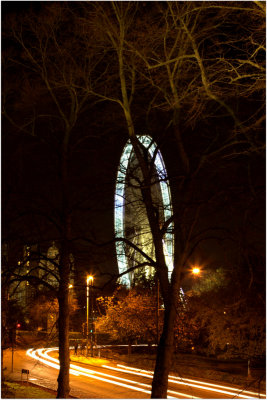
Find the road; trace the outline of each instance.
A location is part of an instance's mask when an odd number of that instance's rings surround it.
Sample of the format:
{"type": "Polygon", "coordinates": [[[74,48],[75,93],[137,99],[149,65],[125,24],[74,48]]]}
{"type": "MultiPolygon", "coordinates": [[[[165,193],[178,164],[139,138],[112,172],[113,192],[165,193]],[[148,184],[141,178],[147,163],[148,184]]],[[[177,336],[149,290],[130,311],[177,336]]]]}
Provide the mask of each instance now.
{"type": "MultiPolygon", "coordinates": [[[[152,375],[152,371],[142,370],[120,364],[99,362],[95,359],[94,365],[71,362],[70,377],[71,395],[78,398],[103,398],[107,399],[118,398],[150,398],[152,375]]],[[[6,375],[10,375],[15,379],[21,379],[21,368],[30,370],[29,378],[32,382],[51,389],[56,390],[57,386],[57,378],[59,366],[57,358],[57,349],[43,349],[33,350],[18,350],[14,352],[14,364],[13,373],[11,373],[11,352],[5,352],[3,360],[4,365],[7,369],[6,375]]],[[[255,398],[266,398],[265,393],[259,396],[256,392],[244,390],[235,386],[231,386],[227,384],[217,384],[197,379],[188,379],[170,375],[169,378],[168,397],[184,399],[192,398],[213,399],[222,398],[226,399],[231,398],[238,398],[242,399],[255,398]]],[[[25,374],[22,378],[26,379],[25,374]]]]}

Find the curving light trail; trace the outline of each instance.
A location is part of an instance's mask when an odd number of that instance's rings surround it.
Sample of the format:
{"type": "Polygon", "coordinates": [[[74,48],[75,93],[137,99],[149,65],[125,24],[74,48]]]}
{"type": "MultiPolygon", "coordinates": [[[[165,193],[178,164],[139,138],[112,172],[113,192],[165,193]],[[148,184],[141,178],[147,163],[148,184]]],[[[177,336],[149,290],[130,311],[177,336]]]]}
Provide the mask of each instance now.
{"type": "MultiPolygon", "coordinates": [[[[81,375],[105,382],[122,387],[138,391],[145,393],[150,394],[151,391],[138,387],[123,383],[124,382],[132,383],[136,385],[150,387],[150,385],[143,384],[138,382],[122,378],[116,377],[115,376],[99,372],[96,373],[102,376],[97,376],[95,371],[85,368],[77,366],[73,364],[70,364],[70,374],[78,376],[81,375]],[[118,379],[121,381],[114,381],[114,379],[118,379]],[[108,376],[112,379],[107,379],[108,376]]],[[[26,353],[27,355],[49,366],[54,368],[59,369],[59,361],[52,357],[47,354],[48,352],[58,350],[55,348],[51,349],[37,349],[39,350],[29,349],[26,353]],[[47,360],[54,360],[52,362],[47,360]]]]}
{"type": "MultiPolygon", "coordinates": [[[[107,373],[95,371],[91,369],[78,366],[74,364],[70,364],[70,374],[77,376],[82,375],[97,380],[144,393],[149,394],[151,393],[151,385],[143,383],[137,381],[116,376],[107,373]]],[[[189,389],[196,388],[220,394],[224,394],[238,398],[242,398],[246,399],[258,397],[259,398],[264,398],[267,396],[262,394],[260,395],[255,392],[243,390],[229,386],[219,385],[202,381],[185,378],[182,378],[170,375],[169,378],[169,382],[185,386],[189,389]]],[[[25,353],[29,356],[53,368],[59,369],[59,360],[48,355],[48,353],[59,350],[56,348],[52,348],[46,349],[30,349],[25,353]]],[[[118,372],[122,372],[136,376],[140,376],[151,379],[153,378],[153,372],[118,364],[117,367],[114,367],[106,365],[102,365],[103,368],[118,372]]],[[[169,397],[173,398],[175,396],[189,398],[199,398],[194,396],[172,390],[168,390],[169,397]]]]}
{"type": "MultiPolygon", "coordinates": [[[[249,398],[256,398],[254,397],[266,398],[266,394],[261,394],[254,392],[228,386],[225,386],[207,382],[185,378],[169,375],[168,381],[174,383],[183,385],[187,384],[191,387],[194,387],[206,390],[218,392],[224,394],[232,395],[236,397],[249,398]]],[[[120,369],[112,367],[106,366],[102,366],[105,368],[111,368],[122,371],[125,370],[129,370],[133,373],[142,376],[148,376],[145,374],[149,374],[153,378],[153,372],[151,371],[143,370],[118,364],[117,365],[120,369]]]]}

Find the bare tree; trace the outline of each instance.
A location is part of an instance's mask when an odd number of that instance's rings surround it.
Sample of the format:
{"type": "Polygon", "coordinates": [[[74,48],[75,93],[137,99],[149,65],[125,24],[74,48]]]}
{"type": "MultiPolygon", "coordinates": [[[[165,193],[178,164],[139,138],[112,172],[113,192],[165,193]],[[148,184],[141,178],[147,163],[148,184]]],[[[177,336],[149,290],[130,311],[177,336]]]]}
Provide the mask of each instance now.
{"type": "MultiPolygon", "coordinates": [[[[42,4],[41,12],[28,10],[22,15],[7,15],[5,22],[5,40],[12,42],[3,51],[4,65],[3,116],[16,131],[18,141],[23,140],[31,146],[34,141],[36,147],[44,150],[53,164],[55,177],[53,189],[36,196],[34,205],[30,205],[16,216],[17,220],[30,218],[34,215],[36,219],[46,220],[46,224],[52,225],[60,248],[60,261],[56,267],[59,281],[58,293],[59,311],[58,323],[59,335],[59,357],[60,367],[58,379],[57,398],[68,398],[70,390],[69,383],[69,305],[70,255],[72,251],[73,208],[82,202],[73,189],[73,177],[71,167],[73,157],[84,141],[88,140],[88,136],[79,133],[77,122],[79,117],[90,103],[88,89],[91,85],[91,73],[95,66],[95,61],[89,55],[83,56],[83,42],[79,40],[80,31],[72,22],[72,7],[65,4],[42,4]],[[17,91],[19,85],[21,89],[19,95],[17,91]]],[[[25,192],[22,188],[20,195],[25,206],[25,192]]],[[[30,273],[25,279],[30,280],[30,273]]],[[[25,152],[27,145],[21,150],[25,152]]]]}
{"type": "MultiPolygon", "coordinates": [[[[152,387],[152,397],[157,398],[167,397],[168,377],[174,345],[173,339],[174,323],[176,313],[175,294],[179,291],[184,267],[200,242],[213,236],[218,226],[200,229],[201,214],[223,192],[211,190],[201,199],[196,196],[196,187],[212,164],[216,168],[225,159],[263,150],[263,144],[259,128],[264,118],[264,109],[261,102],[260,109],[252,107],[249,119],[242,109],[242,105],[247,110],[247,101],[252,101],[259,90],[264,93],[264,29],[264,11],[258,4],[250,3],[219,4],[214,2],[172,2],[153,4],[153,9],[141,10],[137,4],[112,2],[111,4],[100,4],[84,7],[87,17],[84,21],[94,31],[99,48],[106,49],[114,60],[111,71],[118,70],[120,93],[117,86],[101,88],[92,92],[96,97],[117,103],[120,107],[124,116],[129,138],[142,173],[141,188],[142,198],[151,232],[155,251],[155,268],[160,281],[160,285],[165,307],[165,315],[163,331],[159,345],[157,359],[152,387]],[[147,98],[150,96],[148,112],[154,108],[168,112],[168,123],[172,126],[179,157],[180,175],[177,180],[183,207],[174,215],[176,236],[175,245],[175,263],[170,283],[168,279],[168,269],[165,261],[162,238],[171,221],[167,221],[162,227],[159,223],[152,193],[151,168],[146,151],[138,139],[135,124],[135,98],[140,87],[148,89],[147,98]],[[222,118],[226,115],[228,132],[217,134],[203,141],[199,155],[194,160],[188,150],[184,134],[186,128],[206,119],[217,117],[222,118]],[[236,23],[234,17],[237,13],[242,15],[236,23]],[[255,136],[249,131],[254,128],[255,136]],[[233,123],[229,130],[231,119],[233,123]]],[[[107,74],[111,73],[107,65],[107,74]]]]}
{"type": "Polygon", "coordinates": [[[177,298],[185,265],[201,242],[214,235],[219,225],[201,226],[202,211],[209,212],[222,193],[219,187],[204,187],[206,173],[215,180],[225,162],[242,155],[258,154],[263,149],[261,124],[265,115],[262,98],[258,108],[258,96],[264,92],[263,30],[264,12],[262,3],[172,2],[152,3],[152,8],[142,3],[120,2],[102,3],[80,2],[77,7],[55,4],[43,6],[47,17],[36,14],[28,15],[19,22],[10,21],[11,35],[19,46],[19,56],[8,55],[8,68],[15,63],[21,67],[26,76],[23,93],[29,107],[22,124],[19,112],[17,121],[9,113],[12,96],[4,98],[3,104],[5,117],[22,133],[42,132],[40,118],[50,120],[52,138],[58,141],[61,199],[59,224],[62,258],[60,269],[60,368],[58,397],[69,396],[68,329],[64,330],[68,325],[67,291],[69,276],[69,259],[72,224],[72,195],[70,187],[70,157],[74,148],[84,141],[75,128],[79,117],[90,99],[112,103],[114,114],[124,116],[125,140],[130,140],[141,173],[138,177],[141,199],[153,241],[154,253],[153,260],[128,238],[119,238],[140,253],[156,270],[165,307],[163,332],[160,340],[152,388],[152,397],[163,398],[167,396],[168,378],[174,346],[174,328],[177,306],[177,298]],[[162,224],[161,213],[153,192],[154,180],[154,155],[149,157],[148,151],[138,139],[137,114],[144,107],[149,125],[156,112],[160,112],[166,124],[162,134],[157,134],[161,144],[169,148],[175,143],[177,163],[175,171],[176,200],[174,216],[162,224]],[[162,239],[174,220],[175,236],[175,260],[170,281],[162,239]],[[53,107],[48,116],[40,112],[41,107],[33,107],[33,81],[39,95],[45,93],[53,107]],[[206,122],[216,118],[226,120],[222,129],[216,128],[214,134],[206,122]],[[191,129],[200,125],[199,132],[191,129]],[[200,136],[194,145],[196,135],[200,136]],[[74,45],[73,34],[77,40],[74,45]]]}

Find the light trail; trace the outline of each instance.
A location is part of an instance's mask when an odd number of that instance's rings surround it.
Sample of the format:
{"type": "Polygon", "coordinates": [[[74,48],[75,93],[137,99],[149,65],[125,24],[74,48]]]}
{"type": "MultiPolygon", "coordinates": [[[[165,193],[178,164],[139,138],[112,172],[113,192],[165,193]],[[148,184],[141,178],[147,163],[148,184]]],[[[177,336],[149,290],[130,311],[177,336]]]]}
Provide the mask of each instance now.
{"type": "MultiPolygon", "coordinates": [[[[188,389],[195,388],[208,391],[246,399],[258,397],[259,398],[266,398],[266,395],[228,386],[221,385],[192,379],[178,377],[170,375],[169,378],[169,382],[186,386],[188,389]]],[[[125,387],[125,388],[149,394],[151,393],[151,384],[142,383],[137,381],[120,377],[78,366],[74,364],[70,364],[70,374],[78,376],[81,375],[115,385],[125,387]],[[137,385],[143,387],[132,386],[137,385]]],[[[30,349],[25,353],[29,356],[53,368],[59,369],[59,360],[48,355],[51,351],[58,351],[58,348],[50,348],[48,349],[38,349],[36,350],[30,349]]],[[[102,365],[103,368],[113,370],[113,371],[126,373],[151,379],[153,378],[153,372],[151,371],[140,369],[119,364],[115,367],[106,365],[102,365]]],[[[179,392],[172,390],[168,390],[169,398],[173,398],[174,394],[176,396],[188,398],[199,398],[188,394],[179,392]]]]}
{"type": "MultiPolygon", "coordinates": [[[[116,384],[118,384],[113,380],[115,379],[119,381],[119,383],[118,381],[119,386],[123,386],[134,390],[138,390],[149,394],[151,393],[151,385],[142,383],[137,381],[130,380],[125,378],[119,377],[112,375],[106,374],[102,372],[99,372],[93,371],[87,368],[82,367],[72,364],[70,364],[71,367],[76,370],[80,372],[78,373],[81,375],[87,376],[92,378],[91,374],[93,374],[95,379],[101,380],[109,383],[116,384]],[[122,385],[120,381],[136,384],[140,386],[146,387],[149,388],[149,391],[140,388],[136,388],[136,386],[133,387],[128,385],[122,385]],[[112,378],[112,381],[109,380],[105,377],[112,378]],[[96,376],[96,374],[101,375],[101,378],[96,376]]],[[[41,349],[37,352],[40,354],[44,357],[54,361],[55,362],[59,363],[58,359],[56,359],[48,355],[47,353],[53,351],[58,350],[55,348],[53,349],[47,349],[43,354],[43,349],[41,349]]],[[[193,396],[182,393],[175,391],[170,391],[168,392],[175,395],[182,396],[188,398],[198,398],[193,396]]]]}
{"type": "MultiPolygon", "coordinates": [[[[116,382],[113,380],[107,379],[102,377],[94,376],[95,372],[78,366],[73,366],[75,365],[71,364],[71,367],[75,367],[76,371],[72,368],[70,368],[70,374],[78,376],[81,375],[109,383],[116,385],[125,387],[133,390],[140,391],[145,393],[150,394],[150,390],[146,390],[141,388],[137,388],[133,386],[124,384],[125,383],[120,382],[116,382]]],[[[47,352],[51,351],[55,351],[57,349],[40,349],[36,350],[30,349],[25,353],[29,356],[53,368],[59,369],[59,361],[56,359],[52,357],[48,356],[47,352]],[[54,360],[54,362],[50,362],[45,358],[49,358],[50,360],[54,360]],[[37,352],[39,355],[38,357],[36,354],[37,352]],[[46,350],[45,352],[43,351],[46,350]]],[[[113,375],[112,378],[114,379],[113,375]]]]}
{"type": "MultiPolygon", "coordinates": [[[[172,376],[169,376],[168,382],[175,383],[175,384],[188,386],[219,393],[237,397],[245,398],[249,399],[259,395],[258,393],[246,391],[241,389],[209,383],[201,381],[197,381],[195,380],[172,376]],[[225,389],[227,390],[222,390],[222,388],[225,389]]],[[[129,372],[135,375],[146,377],[153,379],[153,371],[139,370],[137,368],[129,367],[118,364],[119,368],[108,366],[102,366],[105,368],[119,371],[122,372],[126,370],[130,370],[129,372]]],[[[264,397],[263,395],[260,396],[264,397]]]]}
{"type": "MultiPolygon", "coordinates": [[[[54,362],[47,361],[46,359],[42,358],[43,356],[42,352],[41,355],[37,356],[36,353],[40,354],[41,351],[46,349],[40,349],[36,350],[32,349],[28,349],[26,353],[27,355],[53,368],[58,369],[59,369],[59,364],[58,360],[54,359],[50,357],[54,362]]],[[[70,373],[77,376],[79,375],[79,373],[71,369],[70,368],[70,373]]]]}
{"type": "MultiPolygon", "coordinates": [[[[151,385],[143,383],[112,375],[106,374],[102,372],[98,372],[72,364],[70,364],[70,374],[78,376],[81,375],[98,380],[129,389],[142,392],[144,393],[151,394],[151,385]],[[147,387],[149,390],[130,385],[122,382],[127,382],[136,385],[147,387]],[[113,380],[115,379],[119,382],[113,380]]],[[[59,369],[59,360],[48,355],[49,352],[59,350],[56,348],[49,349],[41,349],[35,350],[31,349],[26,352],[27,355],[49,366],[54,368],[59,369]]],[[[186,394],[174,391],[172,391],[169,393],[187,398],[198,398],[186,394]]]]}
{"type": "MultiPolygon", "coordinates": [[[[189,385],[201,388],[201,386],[195,386],[194,383],[198,384],[205,385],[205,390],[209,390],[213,391],[214,389],[212,388],[218,388],[215,390],[220,392],[220,389],[226,389],[227,391],[228,392],[221,391],[221,393],[225,394],[225,393],[233,395],[239,395],[244,394],[251,395],[254,397],[257,397],[266,398],[266,394],[260,394],[255,392],[239,389],[241,388],[236,388],[229,386],[225,386],[207,382],[185,378],[169,375],[169,382],[171,382],[179,384],[179,381],[183,382],[187,382],[191,384],[189,385]],[[229,393],[229,389],[230,390],[238,393],[229,393]],[[211,388],[207,388],[208,385],[211,388]]],[[[142,373],[146,373],[153,377],[153,371],[150,371],[127,366],[119,364],[117,364],[121,369],[122,370],[124,369],[134,371],[137,373],[141,372],[142,373]]],[[[246,398],[252,398],[249,396],[242,396],[246,398]]],[[[103,366],[103,367],[108,368],[113,368],[108,366],[103,366]]]]}

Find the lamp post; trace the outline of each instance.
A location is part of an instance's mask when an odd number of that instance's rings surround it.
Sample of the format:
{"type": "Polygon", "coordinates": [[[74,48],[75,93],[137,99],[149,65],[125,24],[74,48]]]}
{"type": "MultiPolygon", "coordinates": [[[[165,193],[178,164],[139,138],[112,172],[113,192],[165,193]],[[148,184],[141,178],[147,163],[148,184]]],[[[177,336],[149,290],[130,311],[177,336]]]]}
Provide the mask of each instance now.
{"type": "Polygon", "coordinates": [[[90,291],[89,293],[90,287],[90,282],[94,281],[93,280],[93,276],[87,276],[86,296],[87,298],[87,306],[86,323],[86,341],[87,351],[86,353],[88,357],[88,350],[89,332],[89,299],[90,291]]]}

